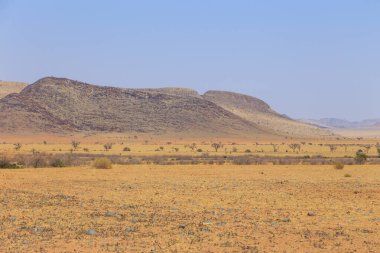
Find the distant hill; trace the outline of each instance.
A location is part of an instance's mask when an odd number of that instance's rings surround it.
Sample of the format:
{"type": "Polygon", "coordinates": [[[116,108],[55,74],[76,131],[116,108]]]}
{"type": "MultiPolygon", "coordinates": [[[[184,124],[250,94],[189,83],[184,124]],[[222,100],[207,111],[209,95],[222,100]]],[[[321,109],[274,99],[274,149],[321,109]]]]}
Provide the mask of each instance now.
{"type": "Polygon", "coordinates": [[[260,128],[280,135],[296,137],[325,137],[332,136],[332,132],[317,126],[313,126],[292,119],[285,115],[282,115],[272,110],[268,104],[261,100],[250,96],[231,92],[219,91],[208,91],[203,96],[205,99],[213,102],[225,109],[253,123],[257,124],[260,128]]]}
{"type": "Polygon", "coordinates": [[[26,83],[16,82],[14,82],[0,81],[0,99],[4,97],[9,94],[14,93],[19,93],[22,89],[26,87],[27,85],[26,83]]]}
{"type": "Polygon", "coordinates": [[[234,136],[255,138],[260,136],[273,137],[285,136],[300,137],[332,137],[331,133],[324,129],[295,121],[272,110],[268,104],[256,98],[236,93],[217,91],[210,91],[201,96],[194,90],[183,88],[137,89],[130,89],[98,86],[63,78],[47,77],[27,86],[18,93],[10,94],[0,100],[0,132],[51,132],[56,133],[85,132],[123,132],[130,133],[134,132],[158,134],[181,134],[187,136],[219,136],[230,137],[234,136]]]}
{"type": "Polygon", "coordinates": [[[254,135],[264,135],[269,133],[259,128],[254,124],[241,118],[209,101],[196,96],[195,92],[189,90],[169,89],[160,90],[146,89],[127,89],[108,87],[101,87],[67,79],[49,77],[40,80],[30,85],[17,94],[10,95],[0,100],[0,130],[10,132],[21,131],[52,132],[89,131],[112,132],[176,133],[202,134],[237,135],[249,134],[254,135]]]}
{"type": "Polygon", "coordinates": [[[321,119],[301,119],[303,122],[324,127],[330,128],[347,129],[352,129],[371,128],[380,128],[380,119],[372,119],[360,121],[350,121],[342,119],[334,118],[323,118],[321,119]]]}

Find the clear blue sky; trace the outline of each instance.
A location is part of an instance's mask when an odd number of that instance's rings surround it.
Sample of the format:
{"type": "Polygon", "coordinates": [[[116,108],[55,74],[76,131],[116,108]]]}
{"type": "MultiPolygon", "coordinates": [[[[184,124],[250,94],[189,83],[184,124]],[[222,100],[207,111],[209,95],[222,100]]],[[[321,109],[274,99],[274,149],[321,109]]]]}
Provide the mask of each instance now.
{"type": "Polygon", "coordinates": [[[376,0],[232,0],[150,0],[117,1],[75,0],[56,1],[48,0],[0,0],[0,79],[32,82],[44,76],[65,77],[97,84],[125,87],[156,87],[171,86],[190,87],[202,92],[211,89],[226,90],[247,93],[265,100],[276,110],[296,118],[338,117],[354,120],[368,118],[380,118],[380,1],[376,0]]]}

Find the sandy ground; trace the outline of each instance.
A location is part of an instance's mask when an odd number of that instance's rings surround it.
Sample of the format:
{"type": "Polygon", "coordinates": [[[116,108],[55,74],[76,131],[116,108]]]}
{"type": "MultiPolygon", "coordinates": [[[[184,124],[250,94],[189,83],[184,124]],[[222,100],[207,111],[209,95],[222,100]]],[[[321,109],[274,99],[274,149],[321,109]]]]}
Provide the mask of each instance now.
{"type": "Polygon", "coordinates": [[[111,170],[98,170],[87,167],[51,169],[0,170],[0,252],[380,252],[380,166],[347,166],[342,170],[336,170],[328,166],[205,166],[167,166],[137,165],[133,166],[116,166],[111,170]]]}

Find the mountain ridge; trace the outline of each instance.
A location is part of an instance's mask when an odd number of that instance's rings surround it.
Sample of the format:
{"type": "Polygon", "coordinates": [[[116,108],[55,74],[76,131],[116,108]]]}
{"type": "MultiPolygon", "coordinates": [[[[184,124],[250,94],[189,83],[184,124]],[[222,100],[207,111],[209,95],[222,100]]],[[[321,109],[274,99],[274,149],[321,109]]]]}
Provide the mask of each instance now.
{"type": "Polygon", "coordinates": [[[36,132],[79,132],[84,131],[107,132],[139,132],[159,134],[170,133],[182,133],[186,135],[192,135],[249,136],[253,137],[258,136],[331,137],[332,134],[320,128],[314,127],[291,119],[276,112],[264,101],[254,97],[238,93],[223,91],[209,91],[201,95],[196,91],[188,88],[134,88],[121,88],[106,86],[99,86],[65,78],[45,77],[25,87],[18,93],[9,94],[0,100],[0,131],[7,132],[31,131],[36,132]]]}

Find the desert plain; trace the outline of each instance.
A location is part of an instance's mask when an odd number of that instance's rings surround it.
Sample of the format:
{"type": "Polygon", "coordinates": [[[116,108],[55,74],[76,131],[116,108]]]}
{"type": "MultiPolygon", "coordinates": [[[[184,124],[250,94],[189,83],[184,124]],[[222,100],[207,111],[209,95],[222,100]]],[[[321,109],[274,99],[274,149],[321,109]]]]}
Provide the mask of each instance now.
{"type": "MultiPolygon", "coordinates": [[[[338,170],[332,164],[296,164],[286,165],[266,163],[242,165],[227,161],[220,163],[214,162],[187,164],[159,164],[140,161],[136,164],[114,164],[112,169],[95,169],[90,161],[78,166],[34,168],[0,169],[0,252],[378,252],[380,245],[380,164],[352,164],[338,170]]],[[[329,146],[314,144],[301,145],[301,152],[292,152],[286,144],[278,144],[279,150],[273,154],[273,144],[234,144],[224,146],[216,152],[209,144],[198,145],[207,155],[230,156],[233,149],[238,156],[256,155],[300,156],[320,154],[324,156],[341,157],[352,155],[358,147],[342,143],[332,155],[329,146]],[[253,154],[244,153],[249,148],[253,154]]],[[[98,157],[130,156],[145,155],[161,157],[173,155],[202,156],[183,144],[163,143],[130,143],[132,155],[123,151],[124,144],[114,144],[111,150],[105,150],[100,143],[83,143],[72,154],[85,154],[93,152],[98,157]]],[[[0,144],[1,152],[14,156],[40,151],[44,153],[70,153],[70,142],[54,144],[40,142],[36,143],[24,143],[18,151],[11,143],[0,144]]],[[[375,149],[369,151],[374,155],[375,149]]]]}

